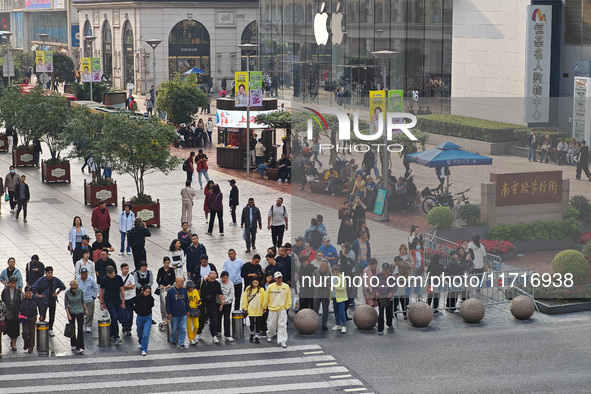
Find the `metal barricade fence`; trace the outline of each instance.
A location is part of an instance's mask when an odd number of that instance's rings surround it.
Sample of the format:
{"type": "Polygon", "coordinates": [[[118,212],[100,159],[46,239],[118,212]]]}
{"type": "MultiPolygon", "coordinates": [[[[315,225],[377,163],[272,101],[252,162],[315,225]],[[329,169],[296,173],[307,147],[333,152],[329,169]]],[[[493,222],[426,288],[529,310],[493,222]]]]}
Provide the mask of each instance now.
{"type": "MultiPolygon", "coordinates": [[[[462,276],[446,277],[442,281],[434,278],[436,283],[432,286],[432,279],[422,275],[422,281],[416,278],[412,278],[407,281],[407,286],[401,287],[394,293],[394,297],[400,299],[399,303],[396,299],[394,303],[397,312],[406,312],[411,305],[419,300],[430,303],[433,310],[444,310],[457,309],[464,300],[471,298],[479,299],[486,306],[508,303],[518,295],[526,295],[534,299],[535,288],[530,286],[529,293],[523,290],[524,285],[531,283],[531,277],[535,270],[529,269],[496,270],[492,267],[488,272],[481,274],[466,274],[462,276]],[[438,297],[439,306],[435,308],[435,301],[438,297]],[[408,303],[403,300],[408,298],[408,303]]],[[[500,259],[494,261],[500,262],[500,259]]]]}
{"type": "Polygon", "coordinates": [[[440,263],[445,267],[447,267],[449,260],[449,254],[452,250],[456,250],[460,245],[456,243],[436,236],[429,233],[423,235],[424,245],[425,243],[425,248],[424,252],[425,260],[430,262],[433,255],[440,255],[441,258],[440,263]]]}

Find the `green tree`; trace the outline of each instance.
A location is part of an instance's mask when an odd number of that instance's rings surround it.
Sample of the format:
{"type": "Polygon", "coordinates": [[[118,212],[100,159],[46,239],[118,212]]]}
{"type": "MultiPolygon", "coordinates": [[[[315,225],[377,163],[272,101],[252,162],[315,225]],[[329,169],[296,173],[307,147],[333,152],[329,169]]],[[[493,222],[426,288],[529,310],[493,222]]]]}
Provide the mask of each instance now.
{"type": "Polygon", "coordinates": [[[69,104],[67,99],[60,95],[56,94],[46,95],[44,90],[40,87],[37,87],[28,94],[21,95],[16,112],[16,124],[26,143],[35,137],[46,143],[50,152],[51,158],[54,162],[58,162],[60,157],[60,152],[70,144],[64,137],[64,125],[69,115],[69,104]]]}
{"type": "MultiPolygon", "coordinates": [[[[104,152],[112,147],[107,142],[104,138],[103,129],[106,117],[105,114],[90,111],[87,107],[80,106],[70,108],[71,114],[64,126],[65,136],[67,140],[73,142],[74,148],[69,152],[69,157],[81,158],[85,160],[91,157],[98,167],[107,166],[107,161],[104,152]]],[[[103,184],[102,171],[96,171],[97,179],[92,181],[98,184],[103,184]]]]}
{"type": "MultiPolygon", "coordinates": [[[[93,97],[93,101],[98,102],[104,102],[104,93],[114,92],[115,90],[111,87],[105,83],[100,82],[100,83],[92,83],[93,97]]],[[[83,83],[81,84],[73,83],[74,94],[78,100],[90,101],[90,83],[83,83]]]]}
{"type": "Polygon", "coordinates": [[[199,107],[206,107],[208,103],[206,94],[200,89],[195,77],[191,75],[183,79],[178,75],[171,80],[165,81],[159,86],[157,100],[157,104],[158,110],[165,111],[169,120],[174,124],[189,123],[192,121],[192,115],[197,112],[199,107]]]}
{"type": "Polygon", "coordinates": [[[104,154],[115,172],[122,174],[128,174],[135,180],[137,195],[136,205],[140,201],[147,203],[151,201],[151,197],[145,194],[144,183],[144,176],[157,171],[167,174],[182,164],[182,160],[171,154],[171,144],[176,138],[176,133],[174,128],[159,121],[158,117],[153,117],[147,120],[134,118],[124,113],[106,115],[102,130],[103,134],[103,143],[110,148],[104,150],[104,154]]]}
{"type": "Polygon", "coordinates": [[[72,59],[68,56],[62,53],[58,52],[54,52],[53,60],[54,66],[54,70],[52,74],[52,78],[56,79],[60,83],[72,83],[75,79],[74,63],[72,59]]]}

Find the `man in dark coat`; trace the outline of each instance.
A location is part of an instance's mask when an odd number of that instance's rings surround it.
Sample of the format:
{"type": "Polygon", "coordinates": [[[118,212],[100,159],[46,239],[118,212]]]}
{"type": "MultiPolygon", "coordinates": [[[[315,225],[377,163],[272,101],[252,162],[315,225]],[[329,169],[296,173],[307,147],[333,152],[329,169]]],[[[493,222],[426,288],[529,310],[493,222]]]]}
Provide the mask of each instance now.
{"type": "Polygon", "coordinates": [[[591,181],[591,174],[588,167],[589,163],[589,148],[586,144],[585,140],[581,141],[581,146],[578,155],[576,174],[576,179],[580,181],[581,173],[583,170],[587,176],[589,181],[591,181]]]}
{"type": "Polygon", "coordinates": [[[28,184],[25,183],[26,177],[25,175],[21,175],[20,182],[15,185],[14,190],[14,195],[17,202],[18,206],[16,213],[16,219],[18,220],[21,209],[23,212],[23,220],[26,224],[27,220],[27,205],[30,198],[30,193],[28,184]]]}
{"type": "Polygon", "coordinates": [[[243,228],[245,233],[245,239],[247,248],[246,253],[250,253],[251,249],[256,249],[255,243],[256,239],[257,227],[258,222],[258,229],[262,229],[262,222],[260,210],[255,206],[254,202],[254,198],[250,197],[248,201],[248,205],[244,207],[242,212],[241,219],[241,228],[243,228]]]}
{"type": "Polygon", "coordinates": [[[236,215],[236,208],[239,204],[239,191],[236,185],[236,182],[233,178],[229,181],[231,188],[229,199],[229,205],[231,209],[231,211],[232,223],[229,224],[232,226],[237,226],[236,215]]]}

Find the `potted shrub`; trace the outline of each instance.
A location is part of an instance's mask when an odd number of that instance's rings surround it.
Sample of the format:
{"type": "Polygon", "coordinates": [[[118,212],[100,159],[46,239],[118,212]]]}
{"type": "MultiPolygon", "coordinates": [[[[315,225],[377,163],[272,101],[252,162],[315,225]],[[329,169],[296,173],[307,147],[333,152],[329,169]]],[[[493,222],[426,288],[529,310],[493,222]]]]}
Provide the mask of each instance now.
{"type": "Polygon", "coordinates": [[[134,179],[137,194],[130,201],[135,215],[143,218],[148,225],[160,226],[160,207],[159,200],[154,201],[151,196],[145,193],[144,175],[158,171],[165,175],[181,165],[183,160],[171,154],[171,143],[176,137],[176,132],[172,126],[164,124],[154,116],[147,120],[134,118],[122,113],[105,116],[102,141],[108,148],[104,150],[107,160],[112,164],[113,170],[120,174],[128,174],[134,179]]]}
{"type": "Polygon", "coordinates": [[[74,148],[70,153],[70,157],[82,158],[84,160],[91,158],[98,171],[94,172],[91,182],[84,181],[84,201],[85,205],[96,206],[100,200],[104,200],[109,204],[118,205],[117,184],[110,178],[105,178],[100,168],[109,166],[104,155],[105,150],[110,146],[104,138],[103,128],[105,120],[108,115],[92,112],[88,109],[84,107],[71,108],[71,116],[65,126],[65,134],[68,140],[74,142],[74,148]]]}

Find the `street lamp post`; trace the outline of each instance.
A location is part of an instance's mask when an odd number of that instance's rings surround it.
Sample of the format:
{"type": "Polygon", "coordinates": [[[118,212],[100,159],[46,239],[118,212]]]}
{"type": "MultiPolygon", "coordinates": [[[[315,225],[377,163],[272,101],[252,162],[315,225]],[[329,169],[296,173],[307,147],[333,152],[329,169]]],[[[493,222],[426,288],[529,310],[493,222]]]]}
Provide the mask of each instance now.
{"type": "MultiPolygon", "coordinates": [[[[246,150],[246,167],[247,177],[250,177],[250,100],[248,100],[246,106],[247,112],[246,123],[247,121],[246,150]]],[[[257,45],[253,44],[242,44],[238,46],[240,50],[245,52],[247,57],[247,72],[250,72],[250,55],[257,49],[257,45]]]]}
{"type": "Polygon", "coordinates": [[[382,166],[382,178],[383,180],[382,185],[386,193],[383,206],[382,215],[378,218],[375,219],[382,222],[389,221],[389,211],[387,194],[389,179],[388,171],[389,169],[389,152],[387,149],[388,144],[387,135],[387,114],[388,110],[387,105],[387,97],[386,68],[389,60],[398,54],[397,52],[386,50],[376,51],[371,53],[375,58],[380,60],[383,68],[383,87],[385,94],[385,100],[386,104],[383,112],[384,116],[383,130],[384,138],[384,146],[382,166]]]}
{"type": "Polygon", "coordinates": [[[90,81],[90,101],[93,101],[93,85],[92,66],[93,46],[93,42],[95,41],[97,37],[95,36],[84,36],[85,41],[90,43],[90,57],[91,65],[90,76],[91,74],[90,81]]]}
{"type": "Polygon", "coordinates": [[[153,75],[154,93],[152,98],[153,102],[154,113],[157,115],[156,98],[156,92],[158,91],[156,81],[156,48],[162,41],[163,40],[155,39],[149,39],[145,41],[152,47],[153,51],[153,75]]]}
{"type": "MultiPolygon", "coordinates": [[[[42,33],[37,35],[42,42],[41,51],[44,51],[45,41],[48,39],[49,35],[50,34],[42,33]]],[[[45,71],[45,64],[44,67],[42,74],[41,73],[42,79],[41,84],[43,87],[46,82],[47,76],[47,75],[45,71]]]]}
{"type": "Polygon", "coordinates": [[[11,32],[5,32],[1,34],[7,38],[7,42],[8,48],[7,53],[5,57],[6,62],[6,66],[8,69],[7,73],[8,79],[8,85],[10,88],[11,80],[11,65],[13,65],[13,57],[11,51],[10,53],[10,48],[11,44],[10,39],[13,33],[11,32]]]}

